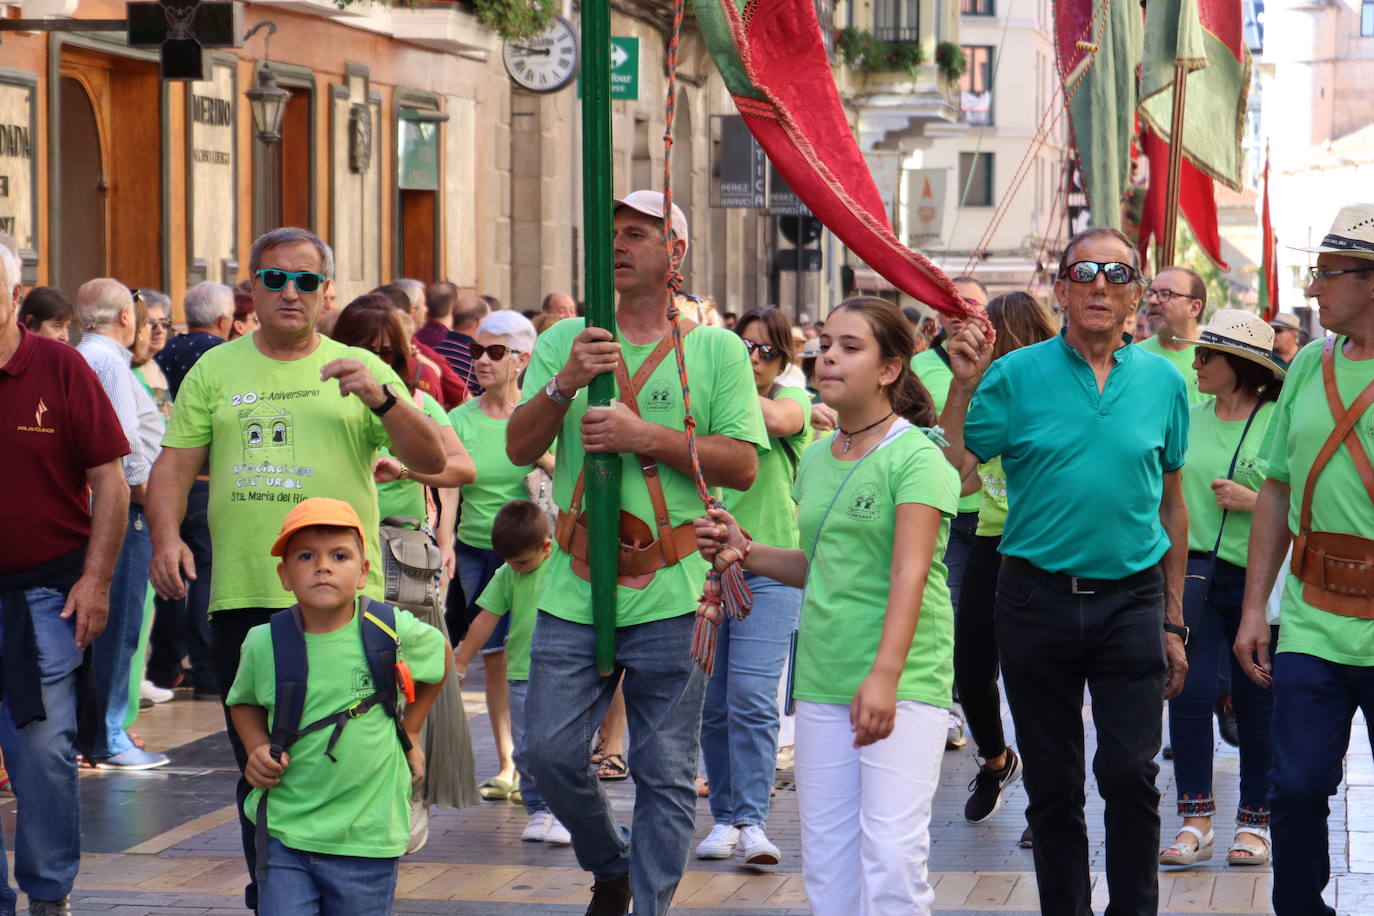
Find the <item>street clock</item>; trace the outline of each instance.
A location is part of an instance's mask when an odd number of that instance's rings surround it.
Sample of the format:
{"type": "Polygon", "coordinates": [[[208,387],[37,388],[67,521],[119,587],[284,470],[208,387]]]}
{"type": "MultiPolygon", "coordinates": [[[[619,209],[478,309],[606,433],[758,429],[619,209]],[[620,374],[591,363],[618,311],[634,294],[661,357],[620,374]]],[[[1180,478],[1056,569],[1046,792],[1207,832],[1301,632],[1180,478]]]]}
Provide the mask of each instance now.
{"type": "Polygon", "coordinates": [[[577,30],[570,21],[561,16],[556,16],[545,30],[529,39],[506,42],[503,49],[503,59],[507,72],[515,83],[525,89],[539,93],[550,93],[562,89],[574,79],[578,69],[579,51],[577,30]]]}

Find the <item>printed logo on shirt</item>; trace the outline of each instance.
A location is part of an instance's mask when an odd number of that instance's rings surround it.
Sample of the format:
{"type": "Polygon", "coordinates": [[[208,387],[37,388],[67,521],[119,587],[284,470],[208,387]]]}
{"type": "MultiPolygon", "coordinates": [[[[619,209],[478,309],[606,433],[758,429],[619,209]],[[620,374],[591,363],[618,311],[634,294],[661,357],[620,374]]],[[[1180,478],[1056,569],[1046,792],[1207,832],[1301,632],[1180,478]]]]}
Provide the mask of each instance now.
{"type": "Polygon", "coordinates": [[[1263,477],[1266,464],[1257,455],[1242,453],[1237,460],[1235,478],[1250,477],[1250,478],[1263,477]]]}
{"type": "Polygon", "coordinates": [[[267,403],[260,403],[252,407],[243,409],[239,412],[242,441],[245,459],[257,457],[263,450],[283,450],[288,454],[283,457],[294,457],[293,417],[290,412],[267,403]]]}
{"type": "Polygon", "coordinates": [[[642,390],[640,397],[641,410],[656,411],[666,411],[674,408],[673,384],[665,379],[651,383],[642,390]]]}
{"type": "Polygon", "coordinates": [[[881,494],[876,484],[868,483],[859,487],[849,502],[847,514],[850,518],[861,521],[870,521],[878,518],[881,510],[881,494]]]}
{"type": "Polygon", "coordinates": [[[375,691],[373,679],[368,665],[365,661],[355,666],[351,679],[351,687],[355,700],[362,700],[372,696],[375,691]]]}
{"type": "Polygon", "coordinates": [[[56,430],[52,427],[43,426],[43,417],[50,410],[41,396],[40,396],[37,403],[34,415],[34,423],[32,426],[24,425],[17,425],[17,431],[24,432],[33,432],[49,434],[55,434],[56,430]]]}
{"type": "Polygon", "coordinates": [[[268,395],[263,399],[254,394],[235,398],[233,403],[251,405],[242,407],[238,412],[242,461],[233,465],[234,483],[229,497],[232,502],[259,502],[268,501],[297,503],[303,500],[305,483],[314,473],[314,467],[296,464],[294,417],[293,413],[268,402],[283,399],[280,395],[268,395]]]}

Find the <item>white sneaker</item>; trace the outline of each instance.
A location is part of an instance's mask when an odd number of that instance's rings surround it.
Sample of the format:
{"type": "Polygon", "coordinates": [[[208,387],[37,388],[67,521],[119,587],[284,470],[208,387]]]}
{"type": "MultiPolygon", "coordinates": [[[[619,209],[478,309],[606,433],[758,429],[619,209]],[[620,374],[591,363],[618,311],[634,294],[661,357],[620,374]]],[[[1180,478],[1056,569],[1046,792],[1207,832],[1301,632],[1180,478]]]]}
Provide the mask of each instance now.
{"type": "Polygon", "coordinates": [[[952,706],[949,711],[946,746],[946,750],[962,749],[967,742],[965,736],[965,718],[957,706],[952,706]]]}
{"type": "Polygon", "coordinates": [[[175,695],[173,690],[162,688],[152,683],[150,680],[144,679],[141,684],[140,693],[140,697],[156,704],[164,703],[173,699],[175,695]]]}
{"type": "Polygon", "coordinates": [[[729,858],[733,855],[740,836],[740,831],[734,827],[718,824],[713,826],[709,834],[696,848],[696,854],[698,858],[707,859],[724,859],[729,858]]]}
{"type": "Polygon", "coordinates": [[[569,831],[554,817],[550,813],[551,821],[548,830],[544,838],[545,843],[557,845],[567,845],[571,844],[571,836],[569,831]]]}
{"type": "Polygon", "coordinates": [[[739,842],[740,850],[747,864],[758,866],[768,866],[777,865],[780,861],[780,851],[769,839],[762,827],[755,825],[747,825],[739,830],[739,842]]]}
{"type": "Polygon", "coordinates": [[[556,822],[551,812],[546,810],[537,812],[531,815],[525,827],[522,832],[521,839],[526,842],[542,842],[546,841],[552,826],[556,822]]]}
{"type": "Polygon", "coordinates": [[[406,854],[411,854],[417,852],[426,845],[428,839],[429,825],[429,806],[420,800],[413,800],[410,807],[410,828],[406,854]]]}

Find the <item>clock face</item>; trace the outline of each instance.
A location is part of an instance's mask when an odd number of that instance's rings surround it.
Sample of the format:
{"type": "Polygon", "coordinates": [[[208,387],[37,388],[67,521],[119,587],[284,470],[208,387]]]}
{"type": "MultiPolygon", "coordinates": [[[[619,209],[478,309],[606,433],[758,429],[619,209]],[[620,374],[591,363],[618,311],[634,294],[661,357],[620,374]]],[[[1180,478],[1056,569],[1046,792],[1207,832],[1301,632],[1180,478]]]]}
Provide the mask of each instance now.
{"type": "Polygon", "coordinates": [[[531,91],[543,93],[557,91],[570,83],[577,72],[579,59],[578,36],[575,27],[565,18],[557,15],[549,26],[537,36],[517,42],[506,42],[503,51],[504,64],[511,78],[520,86],[531,91]]]}

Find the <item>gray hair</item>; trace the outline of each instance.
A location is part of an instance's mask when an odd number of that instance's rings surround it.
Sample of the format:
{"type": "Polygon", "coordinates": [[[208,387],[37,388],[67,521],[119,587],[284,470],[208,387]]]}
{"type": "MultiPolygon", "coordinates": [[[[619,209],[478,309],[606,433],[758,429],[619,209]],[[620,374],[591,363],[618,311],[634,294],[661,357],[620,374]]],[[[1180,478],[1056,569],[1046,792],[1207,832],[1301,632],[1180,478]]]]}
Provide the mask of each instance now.
{"type": "Polygon", "coordinates": [[[169,318],[171,314],[171,298],[164,292],[149,288],[139,288],[135,291],[147,307],[153,308],[160,307],[165,311],[169,318]]]}
{"type": "Polygon", "coordinates": [[[200,327],[204,328],[213,327],[221,318],[234,315],[233,291],[229,286],[211,281],[205,281],[195,285],[188,290],[183,301],[184,309],[188,326],[193,328],[200,327]]]}
{"type": "Polygon", "coordinates": [[[21,283],[21,266],[18,256],[6,245],[0,244],[0,285],[7,294],[12,292],[14,287],[21,283]]]}
{"type": "Polygon", "coordinates": [[[412,313],[426,304],[425,286],[421,281],[411,278],[402,278],[393,281],[393,285],[401,289],[406,295],[410,302],[412,313]]]}
{"type": "Polygon", "coordinates": [[[321,265],[320,271],[327,278],[333,278],[335,265],[332,249],[318,235],[307,229],[296,227],[281,227],[267,232],[257,238],[251,247],[249,261],[249,273],[254,276],[261,265],[262,257],[266,251],[288,245],[307,243],[314,245],[319,254],[321,265]]]}
{"type": "Polygon", "coordinates": [[[513,310],[501,310],[490,314],[482,320],[477,329],[477,333],[503,337],[507,339],[512,350],[524,353],[531,353],[536,342],[537,334],[535,327],[525,316],[513,310]]]}
{"type": "Polygon", "coordinates": [[[132,305],[132,297],[128,288],[118,281],[111,278],[96,278],[86,282],[78,289],[76,303],[78,319],[83,330],[92,331],[114,323],[122,312],[132,305]]]}

